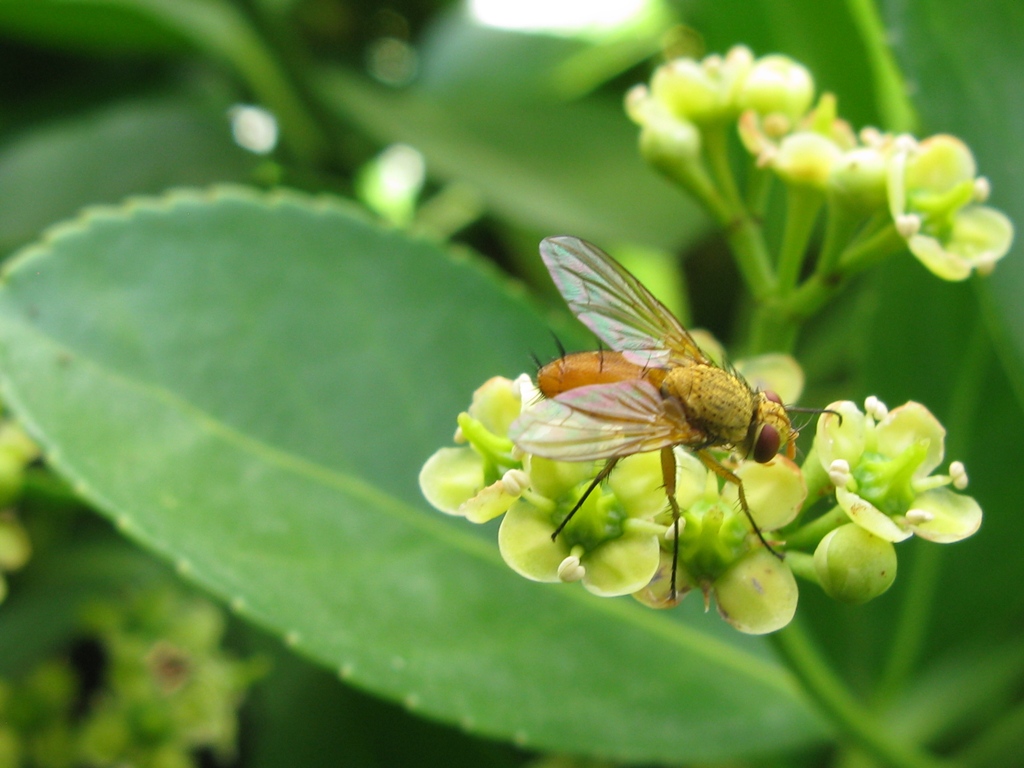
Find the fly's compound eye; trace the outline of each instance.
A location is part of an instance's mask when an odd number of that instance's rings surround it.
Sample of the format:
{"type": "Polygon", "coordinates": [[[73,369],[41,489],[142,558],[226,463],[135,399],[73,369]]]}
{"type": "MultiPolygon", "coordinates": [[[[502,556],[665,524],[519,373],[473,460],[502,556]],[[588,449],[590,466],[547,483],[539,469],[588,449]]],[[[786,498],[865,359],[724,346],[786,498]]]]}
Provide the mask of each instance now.
{"type": "Polygon", "coordinates": [[[781,405],[782,403],[781,399],[778,394],[771,390],[766,390],[762,393],[766,399],[781,405]]]}
{"type": "Polygon", "coordinates": [[[770,424],[765,424],[759,433],[753,451],[753,459],[759,463],[765,463],[772,460],[779,451],[781,440],[778,430],[770,424]]]}

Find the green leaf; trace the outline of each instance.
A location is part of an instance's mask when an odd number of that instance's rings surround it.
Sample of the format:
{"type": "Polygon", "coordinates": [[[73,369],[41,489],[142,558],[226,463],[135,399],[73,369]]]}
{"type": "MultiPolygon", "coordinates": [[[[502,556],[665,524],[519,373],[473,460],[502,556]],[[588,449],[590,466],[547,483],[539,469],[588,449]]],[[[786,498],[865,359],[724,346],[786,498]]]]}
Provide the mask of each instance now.
{"type": "Polygon", "coordinates": [[[259,160],[233,143],[227,116],[186,97],[177,96],[128,101],[36,129],[0,149],[0,228],[0,253],[28,243],[49,225],[70,216],[88,204],[116,202],[131,194],[155,193],[172,186],[247,180],[259,160]]]}
{"type": "Polygon", "coordinates": [[[3,398],[38,439],[49,462],[126,532],[172,561],[179,570],[345,679],[473,733],[496,736],[524,745],[641,761],[715,760],[806,744],[824,735],[789,676],[771,660],[762,641],[735,636],[695,601],[682,612],[652,612],[628,600],[597,600],[574,585],[551,587],[524,581],[502,563],[493,531],[427,509],[416,488],[417,468],[434,449],[450,440],[455,416],[485,377],[517,374],[527,351],[548,345],[545,323],[512,291],[470,257],[451,258],[434,245],[382,229],[338,202],[286,193],[266,197],[240,189],[134,201],[122,208],[97,210],[58,230],[11,262],[0,295],[3,398]]]}
{"type": "Polygon", "coordinates": [[[326,152],[326,140],[310,116],[271,48],[266,44],[241,8],[229,0],[42,0],[45,15],[40,20],[38,11],[25,5],[40,5],[39,0],[16,0],[13,4],[0,2],[0,23],[4,22],[4,5],[11,5],[7,21],[17,29],[26,25],[42,36],[53,34],[57,40],[66,39],[105,51],[104,44],[112,40],[114,50],[121,40],[129,41],[128,48],[151,42],[150,38],[180,40],[229,67],[247,84],[256,99],[273,111],[282,127],[282,139],[299,158],[308,161],[326,152]],[[62,21],[69,12],[71,19],[83,24],[67,24],[62,21]],[[83,31],[81,38],[76,37],[76,31],[83,31]]]}
{"type": "Polygon", "coordinates": [[[135,13],[131,6],[114,2],[68,2],[64,0],[4,0],[0,5],[0,28],[5,34],[36,43],[78,51],[101,54],[183,50],[187,45],[183,38],[155,21],[135,13]]]}
{"type": "Polygon", "coordinates": [[[443,178],[469,182],[481,191],[488,206],[500,215],[546,233],[569,233],[602,243],[631,242],[673,249],[696,237],[706,229],[707,219],[692,202],[643,164],[636,149],[638,129],[628,121],[620,103],[596,98],[571,102],[514,100],[472,90],[444,96],[416,91],[391,92],[337,69],[321,78],[321,94],[336,110],[382,142],[402,141],[424,152],[429,171],[443,178]]]}
{"type": "Polygon", "coordinates": [[[296,766],[307,768],[336,768],[342,755],[345,764],[364,768],[386,768],[390,766],[412,766],[456,768],[511,768],[522,764],[520,753],[506,745],[472,736],[416,716],[397,705],[374,698],[351,687],[341,685],[334,674],[286,650],[279,641],[248,627],[241,634],[240,654],[249,658],[255,654],[270,661],[270,672],[250,689],[242,714],[242,748],[246,766],[253,768],[278,768],[296,766]]]}

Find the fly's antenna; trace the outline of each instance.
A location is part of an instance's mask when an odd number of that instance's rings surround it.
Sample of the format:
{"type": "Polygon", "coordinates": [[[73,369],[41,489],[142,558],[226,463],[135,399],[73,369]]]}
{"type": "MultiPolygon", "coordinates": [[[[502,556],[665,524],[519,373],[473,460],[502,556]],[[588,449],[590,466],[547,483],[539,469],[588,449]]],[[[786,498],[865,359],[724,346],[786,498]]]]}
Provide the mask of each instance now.
{"type": "MultiPolygon", "coordinates": [[[[839,412],[831,409],[820,409],[795,406],[784,406],[788,414],[789,413],[826,414],[829,414],[837,416],[839,420],[839,425],[842,426],[843,415],[839,412]]],[[[804,425],[806,428],[807,424],[804,425]]]]}
{"type": "Polygon", "coordinates": [[[544,367],[544,365],[536,353],[532,352],[531,351],[530,356],[532,360],[535,365],[535,370],[540,372],[540,369],[544,367]]]}

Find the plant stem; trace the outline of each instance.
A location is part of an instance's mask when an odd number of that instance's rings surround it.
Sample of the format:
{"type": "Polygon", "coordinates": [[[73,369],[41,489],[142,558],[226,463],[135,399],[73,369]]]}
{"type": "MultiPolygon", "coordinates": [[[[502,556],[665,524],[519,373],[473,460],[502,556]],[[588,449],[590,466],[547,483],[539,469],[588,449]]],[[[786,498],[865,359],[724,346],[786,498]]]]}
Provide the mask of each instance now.
{"type": "Polygon", "coordinates": [[[779,289],[784,295],[796,286],[806,255],[809,242],[823,202],[822,192],[807,186],[791,184],[786,187],[787,212],[786,220],[777,268],[779,289]]]}
{"type": "Polygon", "coordinates": [[[779,311],[784,312],[792,322],[801,322],[814,314],[835,295],[849,277],[874,265],[891,255],[905,248],[905,242],[895,230],[895,226],[890,224],[878,232],[858,242],[843,253],[832,271],[825,273],[816,273],[791,294],[779,311]]]}
{"type": "Polygon", "coordinates": [[[826,534],[850,520],[841,506],[836,505],[829,511],[801,527],[786,537],[786,544],[788,548],[795,548],[802,549],[816,546],[826,534]]]}
{"type": "Polygon", "coordinates": [[[868,63],[872,71],[878,110],[882,118],[882,124],[889,130],[896,132],[911,132],[916,129],[918,119],[907,93],[902,74],[888,45],[885,27],[873,0],[847,0],[846,5],[866,50],[868,63]]]}
{"type": "Polygon", "coordinates": [[[815,584],[820,584],[816,569],[814,567],[813,556],[807,553],[790,551],[786,553],[785,561],[794,575],[805,580],[815,584]]]}
{"type": "Polygon", "coordinates": [[[794,619],[788,626],[769,636],[779,654],[800,681],[805,691],[841,733],[863,750],[890,768],[937,768],[947,764],[931,756],[919,748],[893,736],[877,718],[857,701],[842,681],[832,670],[798,620],[794,619]]]}
{"type": "Polygon", "coordinates": [[[746,208],[740,193],[729,161],[728,138],[724,125],[713,125],[703,128],[702,137],[712,177],[721,194],[724,210],[715,212],[748,289],[757,302],[761,303],[776,290],[776,282],[762,228],[746,208]]]}

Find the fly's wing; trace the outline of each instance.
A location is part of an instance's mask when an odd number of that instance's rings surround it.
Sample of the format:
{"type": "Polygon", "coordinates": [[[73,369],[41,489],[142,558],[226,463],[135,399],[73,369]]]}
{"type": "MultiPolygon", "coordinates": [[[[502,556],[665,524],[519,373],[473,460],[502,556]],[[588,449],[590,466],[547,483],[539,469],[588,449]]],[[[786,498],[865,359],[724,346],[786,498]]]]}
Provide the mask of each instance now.
{"type": "Polygon", "coordinates": [[[677,403],[663,397],[657,388],[646,380],[636,379],[606,384],[579,387],[538,403],[525,410],[510,427],[509,436],[522,451],[551,459],[566,461],[582,461],[604,459],[651,451],[678,444],[699,445],[705,441],[707,435],[689,424],[677,403]]]}
{"type": "Polygon", "coordinates": [[[666,367],[694,361],[705,363],[709,361],[677,319],[630,273],[600,249],[578,238],[566,236],[546,238],[540,245],[540,253],[556,285],[569,306],[581,321],[614,350],[625,353],[632,362],[651,367],[666,367]]]}

